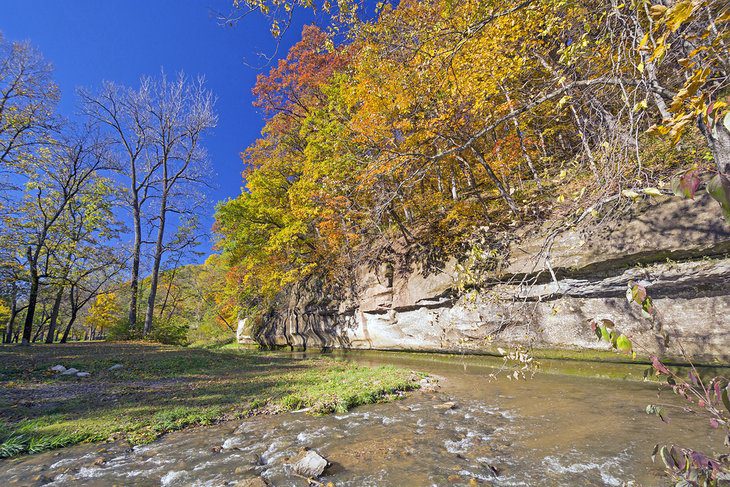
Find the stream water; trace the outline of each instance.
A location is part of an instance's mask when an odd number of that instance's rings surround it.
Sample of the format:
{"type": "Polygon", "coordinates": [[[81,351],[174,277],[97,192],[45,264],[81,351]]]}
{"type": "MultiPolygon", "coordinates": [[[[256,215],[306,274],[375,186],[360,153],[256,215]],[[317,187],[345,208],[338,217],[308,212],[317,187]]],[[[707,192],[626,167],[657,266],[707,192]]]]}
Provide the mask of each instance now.
{"type": "Polygon", "coordinates": [[[239,480],[261,476],[274,486],[304,486],[307,482],[289,475],[286,459],[305,447],[314,448],[332,463],[320,481],[340,486],[522,485],[549,486],[654,486],[667,484],[660,467],[651,463],[650,454],[655,443],[674,443],[705,450],[720,450],[722,439],[704,420],[671,407],[668,425],[645,413],[647,403],[682,404],[669,392],[658,397],[656,384],[540,373],[528,381],[489,380],[493,362],[487,359],[387,353],[350,353],[344,359],[371,364],[394,364],[441,377],[438,392],[415,392],[402,401],[359,407],[346,414],[312,417],[300,412],[257,418],[173,433],[152,444],[131,449],[115,445],[85,445],[2,462],[0,476],[1,485],[187,485],[210,486],[235,485],[239,480]],[[453,409],[443,408],[445,402],[456,403],[453,409]]]}

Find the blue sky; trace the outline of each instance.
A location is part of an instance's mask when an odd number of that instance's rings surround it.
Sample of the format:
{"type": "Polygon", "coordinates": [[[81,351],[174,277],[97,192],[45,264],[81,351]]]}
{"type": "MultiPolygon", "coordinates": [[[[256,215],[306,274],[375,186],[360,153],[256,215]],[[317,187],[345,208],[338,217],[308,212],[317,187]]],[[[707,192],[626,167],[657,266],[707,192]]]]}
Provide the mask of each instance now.
{"type": "MultiPolygon", "coordinates": [[[[212,223],[213,203],[239,194],[242,186],[240,152],[258,136],[263,124],[261,114],[252,107],[251,89],[259,71],[245,63],[261,66],[262,62],[257,53],[273,54],[277,45],[270,35],[268,21],[260,16],[249,15],[234,27],[220,27],[213,12],[229,10],[233,0],[0,0],[0,29],[8,40],[30,40],[55,67],[54,77],[63,94],[58,112],[71,118],[76,111],[76,87],[98,87],[103,79],[134,86],[142,74],[158,74],[163,67],[169,74],[183,70],[189,75],[205,75],[209,88],[218,96],[217,109],[220,122],[206,143],[215,173],[210,175],[217,189],[210,194],[211,206],[204,223],[208,229],[212,223]]],[[[291,28],[282,39],[277,56],[285,56],[289,47],[298,40],[303,24],[313,20],[309,12],[298,12],[291,28]]],[[[210,245],[206,244],[202,250],[209,251],[210,245]]]]}

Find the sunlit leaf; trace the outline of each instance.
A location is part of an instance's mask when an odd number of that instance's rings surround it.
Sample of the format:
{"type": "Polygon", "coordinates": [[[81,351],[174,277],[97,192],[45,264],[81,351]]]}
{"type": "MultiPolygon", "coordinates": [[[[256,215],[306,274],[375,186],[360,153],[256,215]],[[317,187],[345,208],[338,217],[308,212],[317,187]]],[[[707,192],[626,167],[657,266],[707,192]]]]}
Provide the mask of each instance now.
{"type": "Polygon", "coordinates": [[[700,179],[696,170],[691,170],[683,175],[672,179],[671,185],[673,193],[677,196],[688,199],[693,199],[700,183],[700,179]]]}
{"type": "Polygon", "coordinates": [[[648,195],[653,196],[660,196],[663,194],[659,189],[652,187],[648,187],[643,189],[643,192],[648,195]]]}
{"type": "Polygon", "coordinates": [[[616,346],[619,351],[625,352],[629,353],[632,349],[632,344],[629,338],[626,335],[622,334],[616,339],[616,346]]]}
{"type": "Polygon", "coordinates": [[[718,173],[707,183],[707,192],[713,199],[719,203],[723,211],[726,220],[730,223],[730,180],[725,175],[718,173]]]}

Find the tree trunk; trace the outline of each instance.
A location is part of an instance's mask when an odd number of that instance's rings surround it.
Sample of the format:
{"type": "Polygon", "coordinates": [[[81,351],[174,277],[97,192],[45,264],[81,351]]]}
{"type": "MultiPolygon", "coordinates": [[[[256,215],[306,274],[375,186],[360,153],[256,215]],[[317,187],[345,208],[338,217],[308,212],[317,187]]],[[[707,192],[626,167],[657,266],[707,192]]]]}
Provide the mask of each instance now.
{"type": "Polygon", "coordinates": [[[19,311],[17,305],[17,298],[14,291],[11,302],[11,313],[7,323],[6,324],[6,329],[3,335],[2,340],[3,343],[11,343],[12,338],[13,334],[13,329],[15,320],[19,311]]]}
{"type": "Polygon", "coordinates": [[[22,345],[30,346],[35,311],[37,302],[39,287],[39,278],[35,261],[32,258],[32,250],[29,246],[28,251],[28,255],[30,262],[30,277],[31,285],[29,295],[27,311],[23,328],[22,345]]]}
{"type": "Polygon", "coordinates": [[[706,139],[716,164],[718,172],[730,175],[730,132],[725,127],[721,119],[716,125],[714,131],[710,131],[702,121],[699,122],[700,128],[706,139]]]}
{"type": "Polygon", "coordinates": [[[480,163],[485,169],[497,188],[502,197],[508,205],[513,214],[518,215],[519,209],[514,201],[504,187],[502,183],[481,153],[481,152],[472,147],[472,151],[475,155],[480,163]]]}
{"type": "Polygon", "coordinates": [[[62,336],[60,343],[66,343],[71,329],[76,319],[78,311],[76,304],[74,293],[74,287],[72,286],[69,294],[70,298],[71,310],[71,316],[62,336]]]}
{"type": "Polygon", "coordinates": [[[154,260],[150,285],[150,290],[148,299],[143,334],[146,336],[152,329],[153,316],[159,277],[159,272],[163,250],[163,243],[166,219],[166,215],[167,189],[165,189],[162,195],[160,205],[159,224],[154,256],[154,260]]]}
{"type": "Polygon", "coordinates": [[[45,343],[50,344],[54,342],[55,333],[57,321],[61,304],[63,293],[63,288],[60,288],[55,298],[50,319],[48,331],[46,337],[45,343]]]}
{"type": "Polygon", "coordinates": [[[128,314],[129,327],[130,331],[136,327],[137,309],[137,300],[139,289],[139,274],[142,236],[141,225],[141,214],[138,201],[138,197],[135,191],[133,205],[134,232],[133,255],[130,284],[130,302],[128,314]]]}

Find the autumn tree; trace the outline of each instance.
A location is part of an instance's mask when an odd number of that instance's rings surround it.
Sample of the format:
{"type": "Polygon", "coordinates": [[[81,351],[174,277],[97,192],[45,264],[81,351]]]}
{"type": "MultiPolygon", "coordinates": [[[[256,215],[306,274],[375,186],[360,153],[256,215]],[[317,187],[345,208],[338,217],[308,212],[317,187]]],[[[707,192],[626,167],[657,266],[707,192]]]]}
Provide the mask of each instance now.
{"type": "MultiPolygon", "coordinates": [[[[715,159],[716,174],[707,187],[728,209],[723,143],[727,116],[727,7],[718,1],[631,4],[615,2],[568,3],[552,0],[507,5],[494,1],[402,1],[395,5],[384,4],[376,20],[360,23],[348,42],[335,46],[333,36],[311,26],[304,29],[301,41],[267,74],[261,75],[253,92],[267,119],[261,138],[244,153],[246,192],[218,207],[217,228],[223,237],[219,244],[242,295],[252,303],[264,303],[285,288],[317,274],[336,282],[358,265],[395,258],[396,250],[425,255],[456,252],[478,233],[496,250],[514,227],[531,221],[584,215],[627,189],[665,183],[673,172],[706,165],[707,158],[715,159]],[[671,149],[674,161],[658,161],[656,154],[671,149]]],[[[253,5],[267,9],[267,2],[253,5]]]]}
{"type": "Polygon", "coordinates": [[[100,172],[110,168],[104,145],[91,133],[83,133],[78,136],[70,136],[39,148],[25,161],[20,173],[25,179],[24,188],[17,207],[12,215],[16,238],[22,243],[22,256],[29,278],[28,304],[23,331],[23,344],[30,344],[37,302],[41,286],[51,273],[53,250],[66,239],[67,229],[63,223],[71,204],[85,202],[91,205],[98,204],[94,193],[98,187],[96,182],[100,172]]]}
{"type": "Polygon", "coordinates": [[[46,137],[49,130],[56,128],[58,124],[54,114],[55,107],[59,97],[59,91],[52,79],[52,67],[29,42],[11,42],[5,39],[0,32],[0,171],[7,171],[8,167],[21,163],[24,155],[42,142],[46,137]]]}
{"type": "Polygon", "coordinates": [[[88,330],[88,335],[92,340],[99,336],[104,337],[104,328],[108,329],[119,317],[119,311],[116,294],[112,292],[102,293],[97,295],[94,301],[90,306],[84,322],[88,330]]]}

